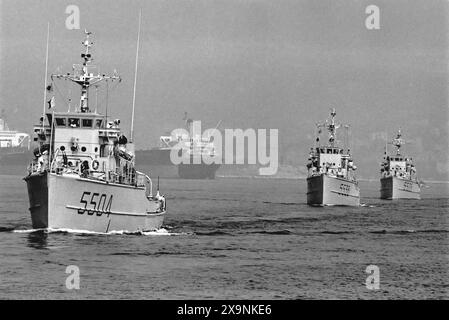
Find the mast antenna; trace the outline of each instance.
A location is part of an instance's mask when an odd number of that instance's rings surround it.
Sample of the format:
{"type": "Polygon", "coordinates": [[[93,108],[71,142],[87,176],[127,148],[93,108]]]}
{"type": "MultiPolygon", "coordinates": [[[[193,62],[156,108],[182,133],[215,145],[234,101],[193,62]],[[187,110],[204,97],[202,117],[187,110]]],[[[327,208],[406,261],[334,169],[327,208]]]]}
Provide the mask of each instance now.
{"type": "Polygon", "coordinates": [[[105,111],[106,109],[105,114],[105,123],[106,121],[105,125],[107,125],[104,127],[107,127],[108,117],[108,105],[109,89],[109,83],[110,82],[106,81],[106,104],[105,111]]]}
{"type": "Polygon", "coordinates": [[[43,103],[42,122],[42,130],[44,130],[45,111],[46,107],[46,98],[47,86],[48,66],[48,58],[49,42],[50,22],[47,22],[47,31],[46,50],[46,54],[45,71],[44,88],[43,103]]]}
{"type": "Polygon", "coordinates": [[[136,57],[135,61],[135,65],[134,86],[133,91],[132,112],[131,123],[130,138],[130,142],[133,142],[134,124],[135,105],[136,93],[137,76],[138,66],[138,60],[139,52],[140,40],[141,20],[142,9],[140,9],[139,14],[139,23],[137,39],[136,57]]]}

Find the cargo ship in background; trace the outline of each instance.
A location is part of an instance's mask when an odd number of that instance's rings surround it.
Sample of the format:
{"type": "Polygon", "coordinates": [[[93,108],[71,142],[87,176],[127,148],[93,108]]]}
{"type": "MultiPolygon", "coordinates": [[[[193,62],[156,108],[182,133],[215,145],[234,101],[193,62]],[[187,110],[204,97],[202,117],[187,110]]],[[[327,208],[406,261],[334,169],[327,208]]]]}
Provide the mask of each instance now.
{"type": "Polygon", "coordinates": [[[401,153],[400,149],[404,142],[401,131],[399,128],[397,135],[390,144],[394,145],[396,148],[396,153],[388,154],[387,145],[385,146],[385,150],[383,160],[381,164],[381,176],[380,180],[381,184],[380,195],[380,199],[420,199],[421,186],[416,174],[416,170],[411,157],[407,157],[402,154],[401,153]]]}
{"type": "Polygon", "coordinates": [[[205,137],[200,134],[194,134],[193,129],[193,120],[187,117],[186,112],[184,117],[185,125],[185,130],[161,136],[159,142],[159,146],[149,150],[136,150],[136,166],[140,169],[148,170],[152,176],[158,176],[162,178],[202,179],[215,179],[216,173],[221,164],[214,163],[208,164],[203,162],[203,157],[207,156],[212,159],[217,158],[221,156],[221,151],[217,150],[214,143],[210,137],[205,137]],[[180,163],[182,164],[174,164],[171,160],[170,156],[171,152],[179,152],[179,149],[186,153],[183,156],[190,159],[190,164],[180,163]],[[200,163],[194,163],[193,158],[201,159],[200,163]]]}
{"type": "MultiPolygon", "coordinates": [[[[331,115],[331,119],[322,124],[317,124],[318,131],[315,146],[311,150],[307,165],[308,170],[307,185],[307,204],[315,206],[337,205],[356,206],[360,206],[360,190],[354,172],[357,168],[354,164],[351,154],[346,141],[346,151],[337,144],[337,130],[341,125],[335,123],[336,110],[332,108],[331,115]],[[324,127],[328,132],[328,142],[324,144],[320,144],[320,135],[324,127]]],[[[346,130],[350,127],[345,125],[346,130]]]]}
{"type": "Polygon", "coordinates": [[[4,111],[2,110],[0,117],[0,173],[10,173],[13,171],[12,167],[21,167],[22,172],[31,158],[30,147],[30,137],[28,134],[19,132],[14,130],[10,130],[6,122],[4,111]]]}

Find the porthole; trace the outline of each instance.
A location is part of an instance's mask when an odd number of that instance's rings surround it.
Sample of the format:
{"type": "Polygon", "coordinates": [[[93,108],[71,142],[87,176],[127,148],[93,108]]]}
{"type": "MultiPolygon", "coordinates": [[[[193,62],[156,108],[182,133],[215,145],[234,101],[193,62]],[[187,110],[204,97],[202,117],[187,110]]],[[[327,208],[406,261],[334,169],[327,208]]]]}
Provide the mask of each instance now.
{"type": "Polygon", "coordinates": [[[86,150],[86,147],[82,146],[84,147],[81,147],[81,151],[84,152],[86,152],[87,148],[86,150]]]}
{"type": "Polygon", "coordinates": [[[61,151],[65,151],[65,147],[63,146],[61,146],[60,149],[61,151]]]}

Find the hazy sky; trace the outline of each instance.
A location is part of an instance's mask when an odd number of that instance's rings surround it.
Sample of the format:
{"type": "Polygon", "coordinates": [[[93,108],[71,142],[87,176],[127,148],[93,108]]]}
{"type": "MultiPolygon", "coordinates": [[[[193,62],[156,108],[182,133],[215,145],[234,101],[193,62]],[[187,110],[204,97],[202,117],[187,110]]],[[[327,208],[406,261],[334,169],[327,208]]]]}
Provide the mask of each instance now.
{"type": "MultiPolygon", "coordinates": [[[[118,71],[124,80],[115,90],[110,92],[109,113],[121,118],[125,128],[129,128],[131,109],[135,51],[139,8],[143,9],[143,17],[137,93],[135,139],[138,149],[155,146],[161,134],[183,125],[182,118],[185,111],[211,128],[221,119],[223,128],[278,128],[284,160],[301,166],[305,163],[315,123],[327,117],[331,106],[336,108],[339,119],[352,125],[353,154],[362,173],[367,176],[377,176],[383,149],[382,133],[388,131],[391,136],[400,126],[411,143],[407,146],[423,176],[432,179],[447,179],[448,163],[448,2],[432,0],[412,1],[349,1],[326,1],[238,0],[102,1],[34,1],[0,0],[0,107],[5,109],[11,127],[29,132],[42,111],[47,20],[51,26],[49,72],[69,72],[73,63],[79,63],[84,27],[93,32],[95,64],[104,72],[118,71]],[[380,9],[381,29],[374,31],[365,29],[365,7],[375,3],[380,9]],[[71,4],[79,5],[81,13],[81,30],[67,30],[65,8],[71,4]]],[[[74,101],[79,97],[77,88],[64,82],[56,84],[63,97],[56,95],[57,110],[66,110],[64,99],[71,87],[74,101]]],[[[104,100],[104,91],[100,91],[100,100],[104,100]]]]}

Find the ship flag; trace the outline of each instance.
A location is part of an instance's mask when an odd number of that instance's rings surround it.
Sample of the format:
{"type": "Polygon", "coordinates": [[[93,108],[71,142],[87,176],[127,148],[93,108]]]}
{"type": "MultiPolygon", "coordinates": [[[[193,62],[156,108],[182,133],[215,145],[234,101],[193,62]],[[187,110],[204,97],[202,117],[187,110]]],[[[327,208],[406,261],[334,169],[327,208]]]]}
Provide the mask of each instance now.
{"type": "Polygon", "coordinates": [[[49,100],[48,100],[47,104],[48,102],[48,108],[51,109],[55,107],[55,100],[53,95],[52,98],[49,100]]]}

